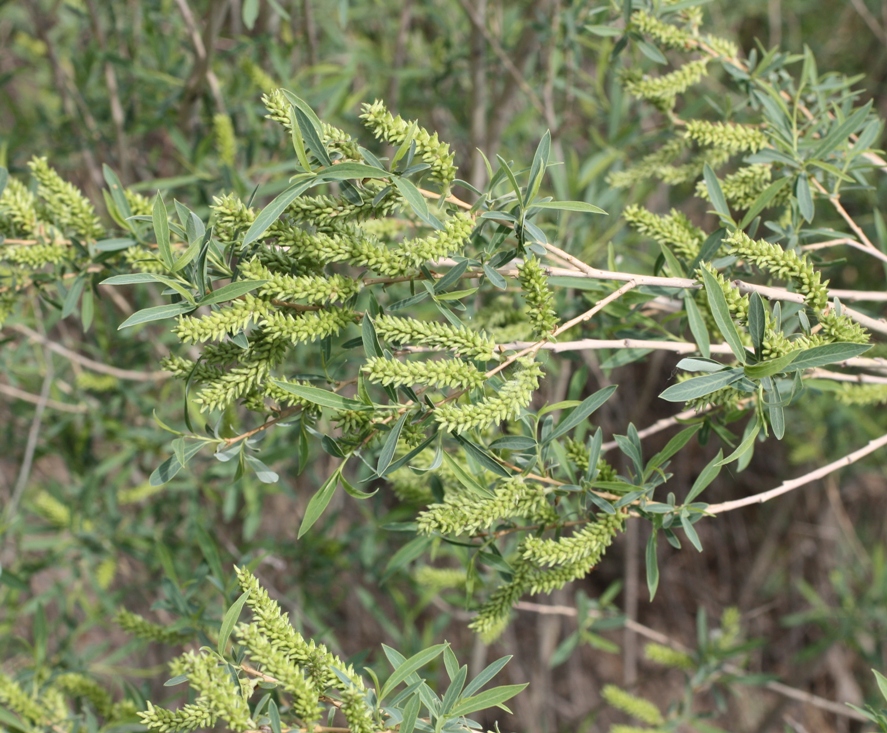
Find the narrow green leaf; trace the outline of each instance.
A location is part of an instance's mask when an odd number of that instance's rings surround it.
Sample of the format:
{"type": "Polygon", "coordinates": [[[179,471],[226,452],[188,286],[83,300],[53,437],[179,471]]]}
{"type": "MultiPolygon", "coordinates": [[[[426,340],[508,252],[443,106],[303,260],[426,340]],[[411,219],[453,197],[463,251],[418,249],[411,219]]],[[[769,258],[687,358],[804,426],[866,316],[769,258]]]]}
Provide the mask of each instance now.
{"type": "Polygon", "coordinates": [[[82,296],[81,305],[81,321],[84,333],[88,331],[92,322],[94,314],[94,301],[93,290],[87,289],[82,296]]]}
{"type": "Polygon", "coordinates": [[[272,698],[268,705],[269,720],[272,733],[282,733],[282,724],[277,703],[272,698]]]}
{"type": "MultiPolygon", "coordinates": [[[[317,172],[317,178],[324,180],[339,180],[362,179],[370,178],[375,179],[385,179],[392,178],[392,174],[385,170],[368,165],[352,162],[345,162],[336,164],[317,172]]],[[[395,184],[397,180],[407,180],[395,178],[395,184]]]]}
{"type": "Polygon", "coordinates": [[[791,179],[787,177],[782,177],[773,182],[759,195],[745,215],[739,225],[739,229],[745,229],[754,219],[759,214],[764,210],[781,190],[789,183],[791,179]]]}
{"type": "Polygon", "coordinates": [[[766,323],[765,307],[762,299],[759,293],[755,291],[751,294],[749,302],[748,321],[748,328],[756,354],[760,354],[763,347],[763,343],[766,323]]]}
{"type": "Polygon", "coordinates": [[[464,689],[463,694],[466,698],[473,695],[477,692],[495,676],[513,657],[513,655],[509,655],[500,658],[490,664],[471,681],[464,689]]]}
{"type": "Polygon", "coordinates": [[[398,420],[388,434],[379,456],[376,468],[376,472],[378,476],[384,476],[387,469],[391,463],[402,431],[405,424],[411,413],[407,410],[398,420]]]}
{"type": "Polygon", "coordinates": [[[707,262],[712,260],[719,250],[726,233],[725,228],[720,228],[708,236],[700,247],[698,255],[694,259],[689,268],[689,272],[695,272],[698,266],[702,262],[707,262]]]}
{"type": "MultiPolygon", "coordinates": [[[[241,10],[241,19],[248,30],[252,31],[259,14],[260,5],[259,0],[244,0],[241,10]]],[[[281,733],[279,728],[272,733],[281,733]]]]}
{"type": "Polygon", "coordinates": [[[681,524],[691,544],[700,552],[704,551],[697,533],[691,522],[688,514],[681,512],[680,517],[681,524]]]}
{"type": "Polygon", "coordinates": [[[255,474],[257,479],[261,482],[267,484],[276,484],[279,480],[279,475],[258,458],[248,454],[244,454],[245,460],[255,474]]]}
{"type": "Polygon", "coordinates": [[[452,458],[448,452],[442,452],[443,459],[456,477],[469,491],[485,498],[491,496],[491,491],[476,481],[452,458]]]}
{"type": "Polygon", "coordinates": [[[391,170],[394,170],[396,165],[409,151],[412,145],[415,134],[417,130],[417,122],[413,120],[408,128],[403,140],[391,160],[390,165],[391,170]]]}
{"type": "MultiPolygon", "coordinates": [[[[120,216],[124,222],[133,214],[125,195],[124,188],[117,175],[107,164],[103,164],[103,176],[108,188],[113,202],[120,216]]],[[[2,194],[3,186],[0,180],[0,194],[2,194]]],[[[0,173],[0,178],[2,178],[2,173],[0,173]]]]}
{"type": "Polygon", "coordinates": [[[421,218],[426,219],[429,215],[427,203],[424,197],[412,182],[402,177],[396,177],[393,181],[398,190],[404,199],[410,206],[413,211],[421,218]]]}
{"type": "Polygon", "coordinates": [[[278,387],[312,403],[325,407],[337,410],[344,410],[363,411],[373,409],[371,405],[367,405],[362,402],[344,397],[332,392],[314,387],[287,383],[273,380],[278,387]]]}
{"type": "Polygon", "coordinates": [[[539,190],[547,165],[550,153],[551,143],[551,135],[549,130],[546,130],[536,149],[530,171],[529,180],[527,190],[527,203],[532,202],[539,190]]]}
{"type": "Polygon", "coordinates": [[[301,165],[306,172],[311,173],[313,169],[308,158],[307,151],[296,116],[295,107],[291,105],[289,110],[289,114],[291,127],[291,137],[294,149],[301,165]]]}
{"type": "Polygon", "coordinates": [[[697,423],[686,428],[673,437],[662,450],[653,456],[647,464],[645,468],[645,475],[649,475],[653,469],[657,468],[662,465],[683,448],[702,427],[702,423],[697,423]]]}
{"type": "Polygon", "coordinates": [[[694,299],[693,295],[688,293],[684,298],[684,302],[687,313],[689,326],[695,342],[701,354],[706,358],[710,358],[710,341],[709,334],[700,310],[694,299]]]}
{"type": "Polygon", "coordinates": [[[599,207],[586,202],[578,201],[552,201],[548,202],[538,202],[531,204],[534,208],[558,210],[585,213],[603,214],[607,216],[607,212],[599,207]]]}
{"type": "Polygon", "coordinates": [[[717,280],[707,269],[703,268],[701,272],[710,309],[717,325],[738,361],[743,364],[746,362],[747,354],[733,320],[725,297],[717,280]]]}
{"type": "Polygon", "coordinates": [[[751,379],[761,379],[781,373],[787,370],[790,365],[793,371],[797,369],[792,364],[803,352],[800,350],[796,350],[775,359],[767,360],[754,365],[747,365],[744,369],[745,375],[751,379]]]}
{"type": "Polygon", "coordinates": [[[375,327],[371,316],[367,312],[363,318],[361,324],[361,338],[365,353],[367,357],[381,357],[383,353],[381,347],[375,327]]]}
{"type": "Polygon", "coordinates": [[[413,733],[418,717],[421,705],[421,700],[418,694],[411,697],[403,708],[403,718],[401,723],[398,728],[398,733],[413,733]]]}
{"type": "Polygon", "coordinates": [[[390,559],[386,565],[382,575],[381,581],[384,582],[397,571],[424,554],[429,546],[433,542],[433,537],[421,535],[415,537],[397,551],[390,559]]]}
{"type": "Polygon", "coordinates": [[[636,43],[637,46],[645,56],[656,63],[663,64],[667,64],[667,59],[657,47],[646,41],[642,40],[637,40],[636,43]]]}
{"type": "Polygon", "coordinates": [[[719,450],[717,454],[706,466],[695,480],[687,496],[684,501],[685,504],[689,504],[707,488],[720,472],[722,464],[723,451],[719,450]]]}
{"type": "Polygon", "coordinates": [[[761,427],[760,421],[757,415],[756,415],[750,427],[746,429],[743,439],[739,446],[729,455],[721,460],[718,465],[721,466],[726,465],[742,457],[747,451],[751,449],[760,431],[761,427]]]}
{"type": "Polygon", "coordinates": [[[462,445],[468,455],[472,457],[476,460],[487,470],[501,477],[507,478],[511,478],[511,473],[505,468],[491,455],[480,446],[458,434],[452,434],[456,441],[462,445]]]}
{"type": "Polygon", "coordinates": [[[226,612],[223,618],[219,634],[217,650],[220,656],[224,656],[230,636],[238,620],[243,608],[250,594],[250,591],[245,591],[226,612]]]}
{"type": "Polygon", "coordinates": [[[377,488],[371,492],[364,492],[359,490],[355,487],[346,479],[344,475],[340,474],[339,480],[346,493],[353,498],[362,501],[368,499],[375,495],[380,490],[377,488]]]}
{"type": "Polygon", "coordinates": [[[118,328],[119,330],[143,323],[162,320],[187,313],[193,310],[195,306],[189,303],[176,303],[148,308],[138,311],[125,320],[118,328]]]}
{"type": "Polygon", "coordinates": [[[301,109],[297,107],[295,110],[295,115],[302,134],[303,139],[307,148],[323,166],[331,166],[332,162],[326,149],[322,141],[322,132],[318,132],[312,119],[301,109]]]}
{"type": "Polygon", "coordinates": [[[651,602],[654,598],[659,584],[659,573],[657,551],[657,537],[658,531],[654,526],[648,539],[645,556],[646,564],[646,575],[648,588],[651,602]]]}
{"type": "MultiPolygon", "coordinates": [[[[149,478],[149,485],[154,487],[163,485],[168,482],[176,475],[180,472],[184,465],[174,454],[162,463],[154,470],[149,478]]],[[[186,446],[184,452],[184,458],[186,462],[204,447],[205,443],[198,442],[193,444],[186,446]]]]}
{"type": "Polygon", "coordinates": [[[537,444],[534,438],[523,436],[505,436],[494,441],[489,447],[494,450],[506,450],[525,451],[534,450],[537,444]]]}
{"type": "Polygon", "coordinates": [[[498,289],[503,290],[507,288],[507,281],[498,271],[488,264],[483,264],[483,270],[492,285],[498,289]]]}
{"type": "Polygon", "coordinates": [[[686,275],[683,267],[676,257],[666,245],[660,242],[659,245],[666,265],[671,273],[673,277],[685,277],[686,275]]]}
{"type": "Polygon", "coordinates": [[[323,136],[323,126],[321,121],[308,103],[289,90],[283,89],[281,91],[290,103],[296,108],[302,111],[302,112],[310,122],[317,136],[323,136]]]}
{"type": "Polygon", "coordinates": [[[447,644],[443,643],[428,648],[419,652],[396,667],[392,674],[384,685],[379,695],[379,700],[384,700],[389,693],[393,691],[395,687],[405,680],[412,674],[430,662],[442,653],[447,644]]]}
{"type": "Polygon", "coordinates": [[[334,472],[314,495],[309,502],[299,529],[297,538],[301,538],[313,525],[321,516],[331,500],[338,485],[339,478],[344,462],[334,472]]]}
{"type": "Polygon", "coordinates": [[[504,158],[497,154],[496,158],[500,165],[500,171],[504,171],[507,178],[515,195],[520,208],[522,209],[524,205],[524,202],[519,185],[511,168],[504,158]]]}
{"type": "Polygon", "coordinates": [[[469,264],[468,260],[463,260],[454,266],[441,278],[435,281],[433,290],[437,294],[444,292],[448,288],[460,280],[467,270],[469,264]]]}
{"type": "Polygon", "coordinates": [[[94,246],[97,252],[107,252],[123,250],[135,245],[137,240],[130,238],[111,238],[97,241],[94,246]]]}
{"type": "Polygon", "coordinates": [[[528,683],[522,684],[506,685],[492,688],[473,696],[464,698],[452,708],[451,714],[455,716],[465,716],[477,711],[500,705],[521,692],[527,687],[528,683]]]}
{"type": "Polygon", "coordinates": [[[771,391],[766,392],[768,412],[773,433],[777,440],[782,440],[785,432],[785,421],[784,410],[780,393],[774,381],[771,391]]]}
{"type": "Polygon", "coordinates": [[[62,319],[66,318],[73,313],[83,291],[85,280],[85,276],[81,274],[73,282],[65,298],[61,315],[62,319]]]}
{"type": "Polygon", "coordinates": [[[386,472],[386,475],[391,473],[407,465],[413,458],[426,449],[437,436],[433,434],[428,437],[419,445],[404,456],[390,465],[386,472]]]}
{"type": "Polygon", "coordinates": [[[296,178],[294,182],[263,209],[256,218],[244,237],[243,247],[248,246],[262,237],[270,226],[279,218],[291,203],[309,188],[317,183],[316,178],[313,174],[306,174],[296,178]]]}
{"type": "Polygon", "coordinates": [[[152,218],[154,230],[159,252],[162,260],[168,269],[172,269],[174,262],[171,249],[169,224],[167,211],[159,191],[158,191],[155,198],[152,211],[152,218]]]}
{"type": "Polygon", "coordinates": [[[196,304],[202,306],[211,305],[233,300],[255,289],[268,282],[267,280],[243,280],[230,283],[208,294],[196,304]]]}
{"type": "Polygon", "coordinates": [[[710,200],[716,211],[725,221],[732,221],[731,214],[724,195],[719,181],[716,175],[707,162],[704,166],[703,174],[710,200]]]}
{"type": "Polygon", "coordinates": [[[800,213],[807,222],[812,222],[815,214],[815,209],[811,191],[806,174],[802,172],[798,177],[796,185],[796,194],[800,213]]]}
{"type": "Polygon", "coordinates": [[[818,145],[810,155],[811,160],[825,157],[847,139],[853,133],[860,128],[871,110],[874,100],[870,100],[867,104],[857,110],[842,122],[836,122],[828,133],[820,140],[818,145]]]}
{"type": "Polygon", "coordinates": [[[560,421],[558,425],[543,442],[544,445],[561,437],[581,424],[610,398],[617,388],[617,385],[612,385],[596,392],[587,398],[560,421]]]}
{"type": "Polygon", "coordinates": [[[801,352],[792,363],[793,370],[799,370],[819,367],[853,358],[860,355],[871,348],[870,344],[837,342],[814,347],[801,352]]]}
{"type": "Polygon", "coordinates": [[[670,402],[683,402],[705,396],[717,390],[727,386],[743,378],[743,371],[739,367],[705,375],[674,384],[662,392],[658,397],[670,402]]]}

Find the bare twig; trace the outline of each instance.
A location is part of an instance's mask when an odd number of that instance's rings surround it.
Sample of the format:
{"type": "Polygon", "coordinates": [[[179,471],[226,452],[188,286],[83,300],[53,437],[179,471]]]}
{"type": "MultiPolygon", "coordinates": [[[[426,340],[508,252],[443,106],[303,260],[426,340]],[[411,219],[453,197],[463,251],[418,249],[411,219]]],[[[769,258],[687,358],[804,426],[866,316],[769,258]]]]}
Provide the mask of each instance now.
{"type": "Polygon", "coordinates": [[[835,461],[797,478],[786,481],[776,488],[740,499],[711,505],[705,510],[709,514],[716,515],[751,505],[764,503],[825,476],[844,467],[848,466],[887,444],[887,434],[871,441],[865,446],[835,461]]]}
{"type": "Polygon", "coordinates": [[[40,396],[34,395],[26,391],[10,385],[0,383],[0,392],[15,399],[39,405],[42,404],[46,407],[60,411],[78,414],[82,414],[88,412],[88,406],[81,404],[70,404],[57,401],[48,398],[44,400],[40,396]]]}
{"type": "Polygon", "coordinates": [[[44,351],[45,372],[40,394],[28,434],[24,453],[16,482],[4,513],[4,518],[7,523],[16,515],[19,504],[29,479],[39,436],[43,416],[47,403],[54,376],[52,357],[46,347],[44,351]]]}
{"type": "MultiPolygon", "coordinates": [[[[850,708],[822,697],[789,686],[775,681],[768,681],[763,686],[768,690],[797,701],[846,717],[857,720],[867,720],[863,716],[850,708]]],[[[651,628],[630,619],[625,619],[625,628],[656,643],[666,646],[686,654],[692,654],[693,650],[674,639],[651,628]]],[[[555,614],[572,617],[578,616],[574,607],[560,605],[547,605],[525,601],[520,601],[513,606],[518,610],[542,614],[555,614]]],[[[745,672],[740,667],[730,664],[725,664],[723,669],[731,675],[744,676],[745,672]]]]}
{"type": "Polygon", "coordinates": [[[521,89],[539,113],[544,116],[545,110],[543,103],[536,91],[528,82],[498,41],[490,32],[486,25],[485,19],[479,15],[474,6],[467,0],[459,0],[466,14],[476,29],[482,33],[488,44],[514,81],[521,89]]]}
{"type": "Polygon", "coordinates": [[[93,371],[109,375],[126,381],[156,381],[165,380],[173,375],[169,371],[141,372],[116,368],[93,360],[69,349],[53,341],[22,324],[11,324],[6,327],[16,331],[31,340],[43,344],[47,348],[84,367],[93,371]]]}

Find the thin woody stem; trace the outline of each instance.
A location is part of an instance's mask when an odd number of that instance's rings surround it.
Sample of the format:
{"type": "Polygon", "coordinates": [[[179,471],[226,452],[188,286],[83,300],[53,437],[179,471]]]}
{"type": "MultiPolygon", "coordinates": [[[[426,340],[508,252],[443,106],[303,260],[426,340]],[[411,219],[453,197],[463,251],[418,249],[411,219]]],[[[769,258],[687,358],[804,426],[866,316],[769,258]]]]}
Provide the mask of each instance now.
{"type": "Polygon", "coordinates": [[[785,481],[776,488],[740,499],[711,505],[706,510],[707,514],[715,515],[752,505],[764,503],[798,488],[806,485],[831,473],[854,463],[887,444],[887,434],[871,441],[865,446],[835,461],[797,478],[785,481]]]}

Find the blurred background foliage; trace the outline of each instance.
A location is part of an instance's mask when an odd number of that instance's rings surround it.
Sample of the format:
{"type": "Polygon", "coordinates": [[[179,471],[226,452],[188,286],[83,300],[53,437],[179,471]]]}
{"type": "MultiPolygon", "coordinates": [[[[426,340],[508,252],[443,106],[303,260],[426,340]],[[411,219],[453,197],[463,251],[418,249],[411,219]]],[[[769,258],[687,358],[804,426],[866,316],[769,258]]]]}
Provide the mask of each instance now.
{"type": "MultiPolygon", "coordinates": [[[[163,328],[117,332],[116,325],[134,310],[156,304],[142,289],[118,295],[103,287],[90,332],[58,317],[64,292],[30,302],[32,328],[14,320],[3,328],[0,475],[0,660],[17,674],[42,679],[58,669],[87,672],[120,696],[162,699],[163,663],[174,650],[134,641],[108,621],[121,604],[200,642],[232,595],[231,564],[253,563],[260,580],[291,614],[295,625],[358,663],[382,641],[408,655],[446,637],[474,670],[503,653],[515,653],[503,680],[531,683],[502,727],[518,730],[603,730],[619,716],[600,693],[611,681],[642,693],[664,708],[690,691],[730,731],[783,730],[789,720],[808,730],[858,730],[845,718],[734,682],[722,665],[731,659],[829,699],[863,703],[875,692],[868,668],[887,669],[883,638],[887,616],[883,462],[875,458],[819,486],[697,526],[707,552],[662,550],[660,596],[645,602],[640,526],[619,538],[607,563],[572,589],[539,600],[566,611],[542,613],[529,603],[492,650],[466,632],[464,580],[422,568],[386,568],[403,543],[383,526],[412,519],[412,510],[383,492],[365,503],[339,497],[312,533],[294,541],[305,504],[335,464],[328,454],[315,455],[300,475],[292,471],[297,448],[283,430],[266,436],[262,459],[282,476],[269,485],[206,457],[162,487],[151,487],[147,477],[169,454],[168,438],[152,417],[176,425],[183,408],[182,387],[155,371],[174,340],[163,328]],[[657,663],[626,619],[653,627],[695,649],[696,677],[657,663]],[[52,399],[35,418],[34,398],[45,391],[52,399]],[[733,645],[715,643],[724,628],[733,645]]],[[[527,162],[546,128],[552,131],[552,193],[560,199],[591,201],[612,214],[557,233],[562,246],[591,264],[650,268],[659,254],[623,227],[619,212],[635,200],[663,213],[687,200],[691,191],[648,184],[620,191],[605,176],[656,144],[664,121],[623,96],[611,37],[588,33],[598,4],[579,0],[336,0],[157,0],[0,2],[0,164],[21,175],[32,154],[47,155],[62,175],[100,202],[104,163],[137,191],[179,198],[203,216],[220,188],[265,199],[278,191],[295,165],[282,131],[266,122],[260,95],[280,85],[295,90],[332,124],[354,132],[360,103],[379,98],[407,119],[417,118],[455,147],[461,178],[479,188],[488,174],[476,149],[527,162]]],[[[870,0],[744,0],[706,5],[707,27],[749,49],[758,44],[812,49],[820,68],[855,76],[882,115],[887,114],[887,3],[870,0]]],[[[883,414],[812,400],[792,409],[789,444],[756,454],[749,471],[717,481],[709,501],[725,501],[777,483],[791,472],[838,457],[884,430],[883,414]]],[[[568,360],[547,386],[546,400],[581,399],[587,382],[630,384],[600,411],[607,437],[630,421],[643,427],[671,413],[657,397],[678,359],[661,352],[641,367],[620,364],[622,353],[582,353],[568,360]]],[[[699,447],[672,467],[689,485],[714,452],[699,447]]],[[[868,263],[849,254],[841,286],[866,287],[868,263]]],[[[876,228],[869,212],[884,192],[862,193],[861,223],[876,228]]],[[[706,215],[698,199],[683,208],[692,218],[706,215]]],[[[630,64],[650,64],[635,47],[630,64]]]]}

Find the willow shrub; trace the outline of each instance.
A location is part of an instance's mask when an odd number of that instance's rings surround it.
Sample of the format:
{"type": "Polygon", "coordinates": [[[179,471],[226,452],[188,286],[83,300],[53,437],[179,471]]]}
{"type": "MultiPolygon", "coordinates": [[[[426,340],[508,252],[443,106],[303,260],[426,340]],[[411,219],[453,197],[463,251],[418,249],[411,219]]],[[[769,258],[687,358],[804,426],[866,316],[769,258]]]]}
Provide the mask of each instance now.
{"type": "MultiPolygon", "coordinates": [[[[874,177],[887,168],[875,148],[883,129],[870,104],[860,104],[849,79],[818,73],[812,54],[754,53],[743,59],[731,43],[700,31],[701,14],[692,2],[627,11],[584,32],[611,38],[614,56],[631,47],[670,71],[644,73],[628,66],[620,82],[662,126],[650,149],[609,175],[610,185],[651,192],[650,182],[702,201],[709,215],[657,214],[637,204],[617,212],[661,253],[646,273],[622,271],[611,248],[608,269],[599,269],[557,245],[564,229],[579,243],[588,220],[608,214],[590,202],[555,200],[545,192],[553,145],[545,134],[530,161],[487,160],[489,185],[481,192],[460,179],[450,146],[420,124],[392,115],[379,100],[361,109],[367,135],[359,139],[322,121],[303,99],[282,88],[264,96],[268,117],[287,130],[297,171],[274,200],[262,205],[220,189],[206,220],[182,203],[127,191],[108,167],[104,205],[114,225],[108,230],[92,204],[39,157],[30,162],[31,183],[2,171],[3,315],[13,323],[28,319],[25,294],[36,288],[64,319],[78,313],[85,331],[93,325],[98,285],[154,287],[155,304],[132,313],[119,329],[169,328],[177,339],[161,366],[181,379],[185,400],[180,429],[160,422],[172,441],[144,491],[160,490],[203,454],[216,457],[233,481],[247,475],[272,485],[280,472],[304,471],[323,450],[336,464],[307,503],[297,535],[312,533],[340,488],[357,502],[390,490],[413,516],[395,527],[413,537],[388,563],[390,573],[432,553],[450,567],[423,567],[467,588],[475,614],[470,626],[489,643],[508,625],[513,605],[527,594],[554,591],[597,566],[630,515],[651,523],[646,575],[651,596],[658,590],[657,542],[702,548],[695,524],[746,502],[708,505],[703,494],[725,465],[745,469],[759,444],[784,438],[799,398],[873,404],[887,399],[879,361],[862,356],[887,324],[841,301],[866,300],[866,293],[830,291],[824,273],[841,275],[833,248],[849,247],[886,262],[883,219],[868,208],[874,177]],[[618,388],[583,389],[578,399],[543,405],[536,397],[542,383],[563,368],[559,354],[585,348],[608,348],[626,364],[659,349],[685,354],[674,381],[659,397],[682,406],[681,429],[656,455],[646,455],[639,430],[630,423],[614,439],[622,461],[609,460],[594,415],[618,388]],[[723,447],[690,487],[670,484],[669,464],[693,441],[721,440],[723,447]],[[269,433],[285,436],[290,456],[266,465],[260,441],[269,433]],[[720,89],[700,105],[698,89],[720,89]]],[[[222,722],[231,729],[307,727],[339,713],[353,731],[474,728],[468,715],[505,702],[521,685],[481,689],[508,660],[496,661],[472,682],[444,643],[407,658],[386,648],[394,671],[383,685],[295,631],[246,567],[236,576],[243,592],[217,630],[197,623],[183,634],[121,609],[117,623],[136,636],[174,644],[190,636],[211,643],[176,659],[168,685],[189,683],[192,702],[174,711],[148,703],[140,721],[156,731],[197,729],[222,722]],[[452,683],[438,695],[424,682],[418,670],[441,655],[452,683]],[[253,621],[237,623],[245,604],[253,621]]],[[[19,729],[77,726],[67,701],[84,698],[109,728],[131,719],[135,701],[115,702],[87,676],[44,671],[0,678],[4,725],[19,729]]],[[[654,727],[693,719],[692,706],[667,712],[614,688],[603,691],[608,702],[654,727]]],[[[684,668],[691,662],[659,650],[664,663],[684,668]]]]}

